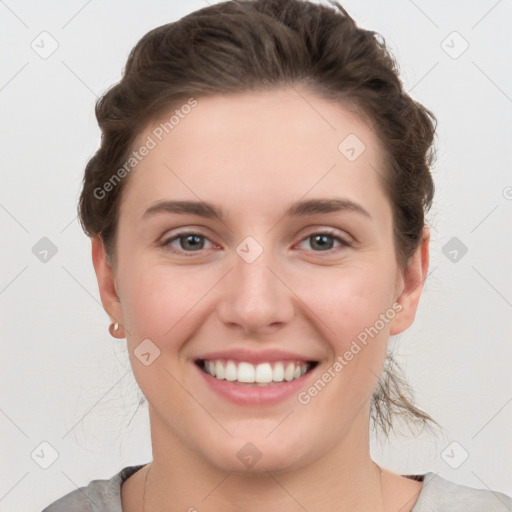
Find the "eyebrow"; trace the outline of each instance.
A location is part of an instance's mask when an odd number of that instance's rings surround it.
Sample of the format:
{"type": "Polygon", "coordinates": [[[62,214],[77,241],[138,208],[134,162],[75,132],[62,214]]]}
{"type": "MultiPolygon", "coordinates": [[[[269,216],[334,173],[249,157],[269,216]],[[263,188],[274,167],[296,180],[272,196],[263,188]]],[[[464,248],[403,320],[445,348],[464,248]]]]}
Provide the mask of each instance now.
{"type": "MultiPolygon", "coordinates": [[[[347,211],[359,213],[366,217],[371,219],[369,212],[356,202],[345,199],[328,198],[330,199],[317,199],[303,200],[292,204],[285,212],[284,217],[291,217],[311,215],[323,213],[330,213],[347,211]]],[[[163,213],[178,214],[188,214],[195,215],[206,218],[217,218],[224,222],[226,216],[221,208],[210,203],[202,201],[181,200],[183,201],[160,200],[155,203],[146,210],[142,216],[144,218],[163,213]]]]}

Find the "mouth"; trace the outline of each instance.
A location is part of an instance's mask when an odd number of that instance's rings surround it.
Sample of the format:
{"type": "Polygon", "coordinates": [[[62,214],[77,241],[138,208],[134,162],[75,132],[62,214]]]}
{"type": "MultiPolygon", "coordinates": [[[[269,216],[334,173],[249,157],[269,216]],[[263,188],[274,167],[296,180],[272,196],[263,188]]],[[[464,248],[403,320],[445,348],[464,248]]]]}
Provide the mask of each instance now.
{"type": "Polygon", "coordinates": [[[297,380],[312,371],[317,365],[319,361],[281,360],[283,361],[262,362],[255,364],[244,361],[238,361],[230,359],[196,359],[194,362],[202,372],[219,381],[226,381],[243,386],[262,387],[274,386],[297,380]]]}

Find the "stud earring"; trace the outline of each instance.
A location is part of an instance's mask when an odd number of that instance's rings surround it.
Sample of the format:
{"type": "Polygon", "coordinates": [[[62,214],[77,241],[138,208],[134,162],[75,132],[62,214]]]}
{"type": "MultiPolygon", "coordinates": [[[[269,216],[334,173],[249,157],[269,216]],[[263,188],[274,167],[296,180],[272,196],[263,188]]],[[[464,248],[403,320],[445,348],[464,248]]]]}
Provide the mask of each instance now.
{"type": "Polygon", "coordinates": [[[117,322],[113,322],[115,323],[111,323],[109,327],[109,331],[112,337],[116,337],[115,334],[117,334],[117,333],[119,329],[119,323],[117,322]]]}

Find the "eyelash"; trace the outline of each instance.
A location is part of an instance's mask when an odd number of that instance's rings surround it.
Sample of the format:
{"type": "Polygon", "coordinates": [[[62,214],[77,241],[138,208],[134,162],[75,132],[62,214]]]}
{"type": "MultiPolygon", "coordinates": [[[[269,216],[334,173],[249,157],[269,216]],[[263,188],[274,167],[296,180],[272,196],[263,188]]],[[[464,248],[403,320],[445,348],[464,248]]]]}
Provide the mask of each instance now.
{"type": "MultiPolygon", "coordinates": [[[[178,250],[171,248],[170,243],[189,236],[195,236],[209,240],[207,236],[197,232],[189,231],[185,231],[176,234],[172,237],[167,239],[160,243],[160,245],[174,254],[181,255],[188,257],[194,257],[201,253],[203,249],[195,251],[190,251],[178,250]]],[[[327,229],[322,231],[314,232],[301,239],[300,244],[316,235],[326,235],[333,238],[342,245],[336,249],[331,249],[323,251],[312,251],[318,253],[324,253],[330,255],[336,254],[345,248],[353,245],[338,235],[334,232],[327,229]]]]}

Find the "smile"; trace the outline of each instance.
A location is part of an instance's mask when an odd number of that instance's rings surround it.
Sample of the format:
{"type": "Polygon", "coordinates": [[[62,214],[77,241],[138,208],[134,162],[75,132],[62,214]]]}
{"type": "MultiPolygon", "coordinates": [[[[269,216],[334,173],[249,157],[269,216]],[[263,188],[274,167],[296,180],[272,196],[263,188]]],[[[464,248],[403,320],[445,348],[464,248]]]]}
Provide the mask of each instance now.
{"type": "Polygon", "coordinates": [[[218,380],[224,380],[240,384],[256,384],[259,386],[267,386],[285,382],[290,382],[300,378],[311,370],[316,366],[317,362],[313,361],[306,362],[302,361],[282,361],[264,362],[257,364],[252,364],[248,362],[218,359],[214,360],[200,359],[195,361],[197,366],[205,373],[213,377],[218,380]]]}

